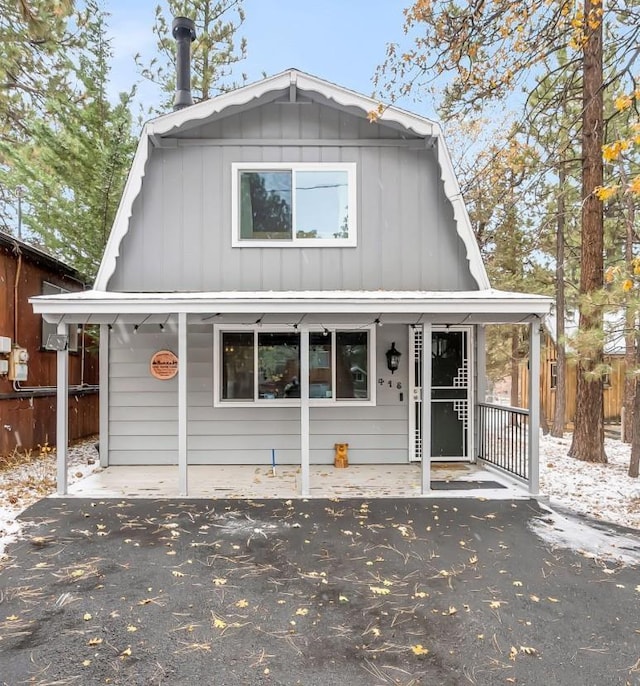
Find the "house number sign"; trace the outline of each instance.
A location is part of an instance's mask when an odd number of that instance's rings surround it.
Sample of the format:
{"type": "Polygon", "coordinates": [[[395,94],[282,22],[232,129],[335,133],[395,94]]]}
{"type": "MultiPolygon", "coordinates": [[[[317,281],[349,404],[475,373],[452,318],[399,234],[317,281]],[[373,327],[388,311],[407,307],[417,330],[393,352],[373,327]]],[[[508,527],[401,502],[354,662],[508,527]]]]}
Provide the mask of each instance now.
{"type": "Polygon", "coordinates": [[[160,350],[153,354],[150,363],[150,370],[153,377],[162,380],[169,380],[176,376],[178,369],[178,358],[171,350],[160,350]]]}

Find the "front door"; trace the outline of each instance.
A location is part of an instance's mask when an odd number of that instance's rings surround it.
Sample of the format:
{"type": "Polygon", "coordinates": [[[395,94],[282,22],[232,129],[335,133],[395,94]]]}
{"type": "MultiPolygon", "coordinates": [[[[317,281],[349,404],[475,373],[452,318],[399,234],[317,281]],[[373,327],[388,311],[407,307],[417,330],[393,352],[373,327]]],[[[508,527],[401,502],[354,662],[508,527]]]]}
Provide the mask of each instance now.
{"type": "MultiPolygon", "coordinates": [[[[431,350],[432,364],[430,385],[431,403],[431,457],[437,461],[469,460],[469,446],[471,402],[470,367],[469,363],[470,333],[468,328],[434,328],[432,330],[431,350]]],[[[410,459],[416,461],[422,459],[422,400],[422,329],[417,327],[411,330],[411,395],[410,438],[411,446],[410,459]]]]}

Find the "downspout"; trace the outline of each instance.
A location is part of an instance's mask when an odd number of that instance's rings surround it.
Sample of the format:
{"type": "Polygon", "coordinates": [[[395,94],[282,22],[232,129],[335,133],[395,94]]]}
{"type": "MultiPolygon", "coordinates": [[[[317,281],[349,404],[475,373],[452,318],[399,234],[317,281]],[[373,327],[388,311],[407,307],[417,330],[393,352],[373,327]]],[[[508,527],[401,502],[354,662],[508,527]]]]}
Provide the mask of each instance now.
{"type": "Polygon", "coordinates": [[[80,382],[80,387],[84,386],[85,359],[85,327],[83,323],[81,326],[81,359],[80,382]]]}
{"type": "Polygon", "coordinates": [[[18,259],[15,281],[14,284],[14,301],[13,305],[14,309],[14,344],[17,344],[18,336],[18,323],[19,319],[18,312],[19,280],[22,266],[22,254],[18,247],[17,251],[18,259]]]}

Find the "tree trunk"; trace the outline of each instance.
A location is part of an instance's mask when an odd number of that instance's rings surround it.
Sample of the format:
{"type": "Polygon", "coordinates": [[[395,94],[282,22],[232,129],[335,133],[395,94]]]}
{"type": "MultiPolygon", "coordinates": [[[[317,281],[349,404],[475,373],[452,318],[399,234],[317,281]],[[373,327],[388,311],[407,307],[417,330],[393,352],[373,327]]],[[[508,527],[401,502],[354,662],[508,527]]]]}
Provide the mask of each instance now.
{"type": "Polygon", "coordinates": [[[540,402],[539,414],[539,418],[540,428],[542,432],[545,436],[550,433],[550,429],[543,406],[542,396],[540,402]]]}
{"type": "MultiPolygon", "coordinates": [[[[640,470],[640,384],[636,383],[636,387],[633,406],[633,422],[632,437],[631,454],[628,475],[631,477],[638,478],[640,470]]],[[[640,367],[640,346],[636,346],[636,365],[640,367]]]]}
{"type": "MultiPolygon", "coordinates": [[[[635,328],[636,317],[632,306],[628,305],[626,309],[625,319],[626,323],[625,342],[625,373],[623,399],[624,415],[624,426],[622,426],[622,430],[625,443],[632,443],[636,432],[633,430],[636,425],[635,419],[637,415],[637,403],[636,396],[638,386],[636,376],[633,372],[636,366],[637,355],[636,350],[637,346],[635,328]]],[[[640,434],[637,439],[640,443],[640,434]]]]}
{"type": "MultiPolygon", "coordinates": [[[[580,331],[587,331],[602,328],[602,309],[589,300],[603,287],[603,207],[593,190],[603,183],[602,145],[603,141],[603,71],[602,22],[597,13],[601,6],[600,0],[585,0],[585,40],[583,60],[582,170],[582,202],[580,304],[580,331]]],[[[604,450],[604,427],[603,382],[595,370],[602,361],[602,343],[594,345],[588,355],[582,355],[578,364],[575,427],[572,444],[569,453],[572,457],[589,462],[606,462],[607,458],[604,450]]]]}
{"type": "MultiPolygon", "coordinates": [[[[636,334],[636,311],[632,303],[627,298],[625,314],[625,374],[623,400],[624,414],[624,425],[622,429],[625,443],[632,443],[634,432],[634,416],[637,416],[635,408],[636,404],[635,398],[637,385],[636,375],[632,373],[636,365],[636,349],[637,345],[636,334]]],[[[635,237],[635,199],[627,192],[626,197],[626,226],[625,249],[625,264],[628,275],[633,274],[634,247],[635,237]]],[[[628,181],[623,165],[621,165],[622,179],[626,186],[628,181]]],[[[640,434],[636,440],[640,441],[640,434]]]]}
{"type": "Polygon", "coordinates": [[[555,437],[562,437],[564,432],[566,407],[566,344],[564,339],[565,333],[565,289],[564,276],[565,244],[565,211],[564,190],[566,175],[562,162],[559,167],[559,176],[558,180],[559,190],[557,201],[557,231],[556,254],[556,272],[555,276],[556,284],[556,379],[555,402],[553,423],[550,434],[555,437]]]}

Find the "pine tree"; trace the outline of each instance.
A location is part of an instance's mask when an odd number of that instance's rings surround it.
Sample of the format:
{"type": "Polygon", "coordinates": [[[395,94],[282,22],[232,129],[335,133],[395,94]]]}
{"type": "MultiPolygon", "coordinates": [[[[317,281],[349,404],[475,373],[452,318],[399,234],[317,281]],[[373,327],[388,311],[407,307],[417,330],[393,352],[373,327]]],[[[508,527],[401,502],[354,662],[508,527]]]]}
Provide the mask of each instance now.
{"type": "MultiPolygon", "coordinates": [[[[75,43],[75,39],[69,28],[68,22],[72,12],[73,0],[0,0],[0,146],[0,168],[7,168],[8,160],[3,150],[18,145],[30,136],[28,120],[37,112],[43,112],[44,103],[50,94],[65,89],[68,66],[67,52],[75,43]]],[[[3,183],[0,187],[0,213],[3,230],[11,231],[8,219],[12,214],[11,207],[16,199],[15,184],[3,183]]]]}
{"type": "Polygon", "coordinates": [[[134,149],[130,108],[133,92],[121,94],[117,104],[110,104],[107,94],[111,49],[106,36],[105,16],[96,0],[88,0],[81,31],[83,43],[69,56],[73,77],[73,88],[50,93],[42,104],[46,117],[34,111],[28,119],[29,139],[20,145],[3,149],[9,162],[11,182],[26,188],[26,208],[23,221],[28,229],[44,248],[89,276],[96,273],[115,214],[134,149]]]}
{"type": "Polygon", "coordinates": [[[412,42],[407,50],[390,44],[387,58],[378,75],[382,96],[398,93],[404,95],[428,85],[437,78],[446,80],[444,103],[448,110],[459,115],[480,112],[491,102],[504,104],[523,88],[529,94],[535,81],[549,74],[550,64],[554,74],[563,74],[567,81],[579,84],[583,92],[581,131],[582,187],[580,313],[580,326],[592,341],[590,356],[580,360],[578,410],[571,454],[580,459],[597,462],[605,460],[603,422],[602,357],[603,217],[602,200],[597,191],[602,182],[603,105],[603,59],[602,38],[603,22],[607,24],[609,41],[616,47],[608,53],[607,84],[616,84],[628,77],[636,55],[640,26],[638,4],[612,0],[605,8],[600,0],[586,0],[580,5],[564,0],[532,0],[524,4],[507,0],[451,0],[447,2],[416,0],[406,12],[405,29],[412,42]],[[566,51],[570,58],[564,63],[557,56],[566,51]]]}

